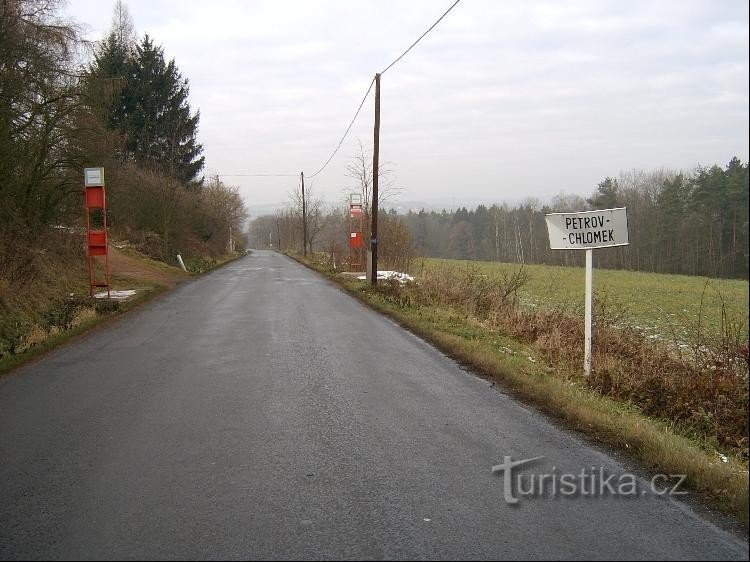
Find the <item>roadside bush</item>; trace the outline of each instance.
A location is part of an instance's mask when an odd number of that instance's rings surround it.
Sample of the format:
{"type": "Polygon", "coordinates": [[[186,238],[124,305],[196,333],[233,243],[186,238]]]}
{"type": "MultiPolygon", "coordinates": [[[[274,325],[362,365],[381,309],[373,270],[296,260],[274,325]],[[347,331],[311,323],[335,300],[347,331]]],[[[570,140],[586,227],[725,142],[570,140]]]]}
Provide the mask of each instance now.
{"type": "Polygon", "coordinates": [[[99,300],[95,300],[94,305],[95,314],[104,315],[112,314],[120,310],[121,301],[113,300],[101,299],[99,300]]]}
{"type": "Polygon", "coordinates": [[[410,272],[416,254],[411,232],[402,218],[385,212],[379,219],[378,245],[379,249],[379,269],[386,269],[404,272],[410,272]]]}
{"type": "Polygon", "coordinates": [[[479,267],[474,264],[469,264],[463,268],[448,266],[436,269],[425,270],[417,283],[393,286],[394,290],[398,288],[398,298],[402,299],[407,296],[409,304],[422,305],[438,305],[452,308],[480,319],[486,319],[516,305],[518,301],[518,292],[529,280],[527,272],[522,268],[512,272],[505,272],[497,276],[490,276],[482,273],[479,267]]]}
{"type": "Polygon", "coordinates": [[[593,369],[590,377],[585,380],[581,368],[583,361],[584,319],[563,310],[524,307],[519,305],[518,292],[530,279],[522,267],[499,275],[486,275],[476,266],[471,264],[461,268],[448,266],[425,270],[416,282],[402,285],[397,282],[379,284],[378,292],[388,301],[401,307],[435,306],[452,310],[467,318],[473,318],[488,328],[535,347],[550,364],[560,368],[550,371],[557,376],[576,378],[599,393],[633,405],[647,415],[667,421],[687,434],[699,437],[724,450],[730,449],[742,457],[748,458],[748,405],[749,396],[747,364],[737,326],[727,321],[722,341],[701,343],[699,354],[684,357],[664,343],[650,340],[646,334],[631,328],[623,328],[624,307],[605,293],[596,294],[595,307],[593,369]]]}
{"type": "Polygon", "coordinates": [[[25,334],[30,327],[28,320],[23,317],[19,314],[8,310],[4,310],[0,306],[0,359],[8,355],[14,354],[21,344],[25,334]]]}
{"type": "Polygon", "coordinates": [[[209,270],[215,267],[217,263],[215,259],[207,259],[201,256],[191,258],[184,260],[186,267],[190,272],[195,273],[201,273],[209,270]]]}
{"type": "Polygon", "coordinates": [[[57,328],[61,330],[67,330],[71,328],[76,314],[82,306],[80,299],[69,298],[57,302],[53,302],[43,315],[44,316],[45,324],[48,329],[57,328]]]}

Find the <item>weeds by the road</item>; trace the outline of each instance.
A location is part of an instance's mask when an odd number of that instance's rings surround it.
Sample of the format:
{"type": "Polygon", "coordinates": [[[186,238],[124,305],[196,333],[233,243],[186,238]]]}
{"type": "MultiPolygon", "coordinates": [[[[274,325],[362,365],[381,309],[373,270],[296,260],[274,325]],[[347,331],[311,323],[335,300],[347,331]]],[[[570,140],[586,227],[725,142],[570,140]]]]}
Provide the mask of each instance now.
{"type": "Polygon", "coordinates": [[[669,422],[683,432],[710,442],[718,449],[732,451],[746,459],[748,452],[748,391],[747,360],[732,331],[716,346],[703,345],[701,354],[687,358],[680,357],[664,345],[650,339],[637,330],[619,327],[618,310],[599,294],[596,303],[596,320],[594,334],[593,370],[589,379],[582,376],[584,325],[583,318],[558,309],[518,307],[518,292],[529,279],[524,267],[495,276],[486,275],[474,264],[461,268],[449,265],[425,271],[416,283],[382,283],[377,290],[382,297],[401,307],[439,307],[451,310],[481,323],[488,331],[500,333],[532,346],[550,365],[563,366],[560,376],[576,378],[600,394],[631,404],[646,414],[669,422]]]}
{"type": "MultiPolygon", "coordinates": [[[[594,288],[600,297],[608,301],[610,310],[617,310],[619,315],[618,325],[641,331],[654,341],[671,344],[679,354],[688,355],[701,350],[703,345],[714,348],[723,338],[723,332],[728,322],[740,331],[742,341],[746,343],[748,335],[748,281],[738,279],[711,279],[704,277],[650,273],[633,271],[596,269],[594,275],[594,288]]],[[[579,267],[570,267],[527,264],[523,268],[529,275],[528,282],[519,291],[519,302],[530,308],[560,309],[575,316],[582,316],[584,305],[584,270],[579,267]]],[[[489,276],[496,276],[516,269],[517,265],[492,262],[471,262],[429,258],[420,261],[422,271],[450,266],[460,268],[470,266],[489,276]]]]}
{"type": "Polygon", "coordinates": [[[665,472],[687,474],[689,485],[747,523],[748,495],[748,473],[747,469],[748,393],[747,358],[730,337],[714,347],[704,344],[698,361],[695,357],[683,357],[636,329],[622,328],[620,309],[599,293],[596,306],[594,369],[590,379],[582,375],[583,319],[563,309],[532,308],[519,305],[519,292],[528,278],[524,268],[494,277],[472,266],[449,266],[425,269],[415,283],[385,282],[374,289],[343,276],[333,276],[351,292],[483,374],[501,380],[516,393],[577,428],[598,437],[635,455],[649,468],[665,472]]]}

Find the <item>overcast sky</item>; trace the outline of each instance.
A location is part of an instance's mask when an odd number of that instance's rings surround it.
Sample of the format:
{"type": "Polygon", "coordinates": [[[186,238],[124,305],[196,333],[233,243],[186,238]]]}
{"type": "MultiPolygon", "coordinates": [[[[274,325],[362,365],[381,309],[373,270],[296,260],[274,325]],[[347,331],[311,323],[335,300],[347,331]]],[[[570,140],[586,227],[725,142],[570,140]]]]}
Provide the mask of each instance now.
{"type": "MultiPolygon", "coordinates": [[[[748,4],[747,0],[667,1],[533,1],[463,0],[421,43],[382,77],[381,159],[391,163],[404,201],[451,203],[515,201],[531,196],[545,200],[562,191],[588,195],[605,176],[626,170],[661,168],[692,169],[696,164],[725,164],[733,155],[748,160],[748,4]]],[[[375,73],[389,64],[452,4],[452,0],[410,1],[236,1],[132,0],[127,3],[138,34],[149,33],[175,61],[191,85],[190,104],[201,112],[199,139],[204,147],[208,172],[221,174],[314,173],[335,148],[375,73]]],[[[344,168],[356,152],[358,137],[371,150],[374,105],[372,94],[340,152],[312,183],[317,192],[334,201],[350,183],[344,168]]],[[[224,178],[239,187],[250,207],[284,200],[296,178],[224,178]]],[[[109,29],[113,4],[98,0],[70,0],[65,12],[88,28],[88,38],[99,39],[109,29]]]]}

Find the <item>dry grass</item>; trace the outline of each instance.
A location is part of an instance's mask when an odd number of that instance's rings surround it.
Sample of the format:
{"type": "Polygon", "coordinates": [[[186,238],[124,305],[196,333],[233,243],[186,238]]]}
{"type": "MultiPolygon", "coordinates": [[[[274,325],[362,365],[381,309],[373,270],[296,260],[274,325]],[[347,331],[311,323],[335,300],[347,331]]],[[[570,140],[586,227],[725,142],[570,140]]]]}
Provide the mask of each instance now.
{"type": "Polygon", "coordinates": [[[410,328],[420,334],[426,336],[455,358],[486,375],[497,379],[510,386],[516,394],[537,405],[555,417],[561,418],[576,429],[591,434],[636,456],[650,469],[668,474],[687,474],[686,482],[696,490],[707,496],[721,507],[747,522],[748,498],[748,478],[747,465],[735,458],[725,463],[716,455],[696,446],[695,442],[674,432],[667,425],[648,419],[612,400],[604,398],[591,390],[550,375],[534,374],[525,369],[509,368],[506,360],[484,342],[467,340],[429,327],[411,324],[410,328]]]}
{"type": "Polygon", "coordinates": [[[89,297],[88,278],[82,236],[69,229],[60,229],[49,234],[46,238],[40,237],[36,239],[37,250],[27,259],[20,255],[0,252],[0,263],[15,263],[16,267],[0,272],[0,374],[19,366],[33,357],[57,346],[120,312],[142,303],[152,296],[169,289],[196,274],[222,265],[242,254],[222,256],[205,261],[202,271],[187,273],[176,267],[151,259],[126,245],[120,250],[113,243],[110,247],[110,264],[112,289],[136,289],[138,296],[127,302],[93,299],[89,297]]]}
{"type": "MultiPolygon", "coordinates": [[[[7,371],[37,354],[53,347],[100,322],[127,305],[89,298],[88,277],[82,235],[71,229],[50,229],[38,234],[33,247],[24,247],[25,253],[16,248],[0,249],[0,262],[13,265],[0,272],[0,373],[7,371]]],[[[173,286],[175,282],[189,276],[176,268],[137,255],[125,256],[115,248],[111,248],[111,268],[113,289],[138,289],[138,299],[164,287],[173,286]]]]}
{"type": "MultiPolygon", "coordinates": [[[[582,320],[556,310],[529,311],[517,305],[517,289],[522,285],[523,273],[493,279],[471,269],[446,268],[421,277],[416,284],[383,283],[375,291],[342,275],[332,277],[348,291],[430,341],[446,353],[484,375],[496,379],[522,399],[533,404],[572,427],[631,454],[648,469],[669,474],[686,474],[686,484],[714,505],[748,523],[747,408],[747,371],[735,362],[721,362],[712,367],[682,360],[636,332],[614,328],[617,314],[600,308],[607,304],[600,302],[599,318],[610,319],[598,325],[594,375],[588,380],[581,374],[583,329],[582,320]],[[716,450],[718,444],[727,453],[723,460],[716,450]]],[[[723,352],[719,350],[713,356],[720,359],[723,352]]]]}
{"type": "Polygon", "coordinates": [[[737,343],[724,341],[713,349],[705,346],[700,359],[680,357],[668,348],[631,329],[615,327],[619,320],[617,312],[601,299],[597,302],[593,371],[589,378],[583,378],[578,367],[583,363],[584,320],[559,309],[531,309],[517,305],[517,293],[527,280],[524,268],[498,276],[487,276],[477,267],[460,268],[446,267],[426,271],[416,283],[405,285],[394,283],[381,287],[383,297],[400,306],[441,306],[480,321],[489,330],[504,334],[531,346],[551,364],[565,366],[564,371],[598,393],[632,405],[647,415],[665,420],[687,435],[694,435],[724,451],[731,451],[745,459],[748,455],[748,390],[747,361],[737,343]]]}

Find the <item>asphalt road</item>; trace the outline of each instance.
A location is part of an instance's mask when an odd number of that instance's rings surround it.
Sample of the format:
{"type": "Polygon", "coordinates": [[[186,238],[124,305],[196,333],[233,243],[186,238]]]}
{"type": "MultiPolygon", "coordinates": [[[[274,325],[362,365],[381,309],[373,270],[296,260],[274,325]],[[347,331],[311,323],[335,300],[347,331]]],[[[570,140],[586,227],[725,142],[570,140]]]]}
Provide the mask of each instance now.
{"type": "Polygon", "coordinates": [[[648,493],[634,497],[594,496],[582,492],[573,497],[521,497],[515,506],[504,502],[505,477],[490,470],[510,455],[514,460],[545,457],[516,471],[530,480],[534,474],[577,474],[588,467],[603,467],[627,484],[623,465],[468,373],[426,343],[363,306],[314,273],[278,254],[257,252],[179,288],[120,320],[0,380],[0,559],[189,558],[326,558],[720,559],[748,557],[748,544],[698,517],[681,502],[648,493]]]}

